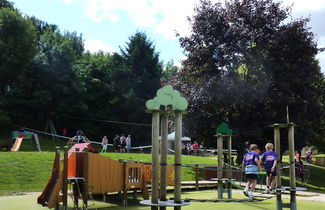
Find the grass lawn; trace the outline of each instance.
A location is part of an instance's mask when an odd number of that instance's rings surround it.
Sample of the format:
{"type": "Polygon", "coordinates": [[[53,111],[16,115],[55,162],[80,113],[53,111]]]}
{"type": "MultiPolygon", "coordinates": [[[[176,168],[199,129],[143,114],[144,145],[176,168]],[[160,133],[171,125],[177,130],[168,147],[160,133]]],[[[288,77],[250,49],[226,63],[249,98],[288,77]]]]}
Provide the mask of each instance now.
{"type": "MultiPolygon", "coordinates": [[[[205,203],[193,202],[188,206],[182,207],[182,209],[189,210],[195,210],[204,208],[204,210],[212,210],[216,209],[225,210],[233,209],[248,210],[275,210],[275,197],[261,202],[257,201],[253,202],[231,203],[205,203]]],[[[22,209],[27,210],[41,210],[47,208],[36,204],[36,200],[38,195],[28,195],[10,196],[0,197],[0,206],[6,206],[6,209],[14,210],[18,210],[22,209]]],[[[149,210],[151,207],[142,206],[138,204],[139,200],[132,200],[130,195],[128,202],[128,206],[126,207],[121,206],[121,201],[117,200],[111,202],[113,203],[105,203],[101,202],[89,201],[89,209],[100,209],[107,210],[111,209],[116,210],[128,209],[137,210],[149,210]]],[[[214,199],[216,195],[216,191],[210,190],[206,190],[204,191],[192,191],[182,193],[182,198],[212,199],[214,199]]],[[[320,202],[304,201],[298,200],[297,205],[298,209],[303,209],[314,210],[325,209],[325,202],[320,202]]],[[[240,194],[234,194],[234,197],[239,198],[244,197],[240,194]]],[[[289,202],[289,199],[284,199],[284,202],[289,202]]],[[[71,198],[67,201],[71,205],[71,198]]],[[[73,209],[72,206],[68,209],[73,209]]],[[[169,209],[174,209],[172,208],[166,208],[169,209]]]]}
{"type": "MultiPolygon", "coordinates": [[[[54,152],[0,152],[0,195],[5,195],[22,192],[42,191],[46,184],[50,176],[54,157],[54,152]]],[[[302,185],[313,191],[320,191],[325,192],[325,183],[323,177],[325,177],[325,168],[312,165],[307,167],[311,170],[309,181],[307,185],[302,185]]],[[[147,162],[151,162],[151,156],[148,154],[130,153],[132,154],[110,153],[106,153],[103,155],[116,160],[120,159],[142,161],[147,162]]],[[[216,157],[212,156],[210,157],[184,156],[182,160],[184,164],[216,164],[216,157]]],[[[190,180],[194,180],[195,174],[194,170],[192,168],[184,167],[182,169],[182,180],[186,181],[190,180]]],[[[288,186],[288,178],[284,177],[283,180],[283,185],[288,186]]],[[[169,164],[173,162],[173,156],[169,154],[168,159],[169,164]]]]}

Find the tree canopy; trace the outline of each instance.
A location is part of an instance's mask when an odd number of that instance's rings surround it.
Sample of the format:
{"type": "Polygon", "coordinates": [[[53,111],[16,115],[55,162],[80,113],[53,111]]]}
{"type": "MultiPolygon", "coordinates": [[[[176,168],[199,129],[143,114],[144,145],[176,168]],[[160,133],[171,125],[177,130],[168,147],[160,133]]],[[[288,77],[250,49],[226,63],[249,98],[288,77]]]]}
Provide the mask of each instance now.
{"type": "MultiPolygon", "coordinates": [[[[317,131],[321,118],[324,114],[323,105],[320,101],[321,89],[316,87],[323,76],[315,56],[318,51],[314,36],[307,26],[309,19],[299,19],[288,21],[290,14],[290,7],[283,7],[280,3],[269,0],[236,0],[228,1],[224,4],[218,2],[214,4],[207,0],[202,0],[199,5],[195,8],[193,17],[188,19],[192,29],[190,35],[178,38],[188,58],[183,63],[183,67],[173,82],[186,96],[189,100],[190,106],[186,129],[194,137],[208,140],[207,144],[214,144],[212,139],[213,133],[218,124],[224,121],[228,123],[235,133],[237,141],[235,146],[239,149],[244,147],[244,142],[257,143],[261,146],[273,138],[269,125],[277,122],[286,123],[286,107],[289,106],[290,120],[298,125],[296,137],[296,144],[298,148],[313,141],[319,132],[317,131]]],[[[282,149],[286,148],[284,140],[282,149]]]]}

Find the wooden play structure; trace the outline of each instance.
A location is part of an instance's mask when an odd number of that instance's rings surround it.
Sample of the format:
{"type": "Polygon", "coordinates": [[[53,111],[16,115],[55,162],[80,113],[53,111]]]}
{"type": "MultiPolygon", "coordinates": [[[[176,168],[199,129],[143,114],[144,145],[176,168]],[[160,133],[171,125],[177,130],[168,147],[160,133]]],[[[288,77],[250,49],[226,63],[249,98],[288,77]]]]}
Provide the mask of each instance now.
{"type": "Polygon", "coordinates": [[[223,195],[225,192],[224,190],[226,187],[227,191],[228,199],[232,199],[232,180],[233,182],[232,175],[232,153],[231,155],[232,149],[232,136],[233,132],[228,126],[226,123],[221,123],[216,130],[217,144],[218,163],[217,170],[217,179],[212,179],[218,181],[218,199],[223,199],[223,195]],[[227,173],[227,177],[223,177],[224,166],[223,153],[223,141],[226,140],[227,144],[227,149],[228,149],[227,153],[228,157],[227,173]]]}
{"type": "MultiPolygon", "coordinates": [[[[78,199],[82,199],[83,203],[83,208],[87,209],[89,199],[95,194],[101,194],[105,196],[108,193],[121,193],[123,198],[123,204],[127,205],[127,191],[131,190],[132,191],[141,190],[144,199],[148,199],[148,184],[150,184],[151,176],[151,164],[127,161],[117,161],[101,155],[94,149],[90,143],[81,143],[73,146],[70,150],[66,147],[64,151],[64,155],[62,160],[60,156],[60,150],[57,149],[53,165],[52,174],[45,188],[42,193],[38,198],[37,202],[45,207],[59,209],[59,204],[62,203],[63,209],[67,209],[68,197],[68,193],[73,199],[74,207],[79,207],[78,199]],[[71,190],[67,191],[70,186],[71,190]]],[[[174,181],[174,175],[173,166],[168,166],[166,172],[167,176],[166,183],[168,185],[173,185],[174,181]]]]}
{"type": "Polygon", "coordinates": [[[281,184],[281,165],[280,161],[278,161],[277,166],[277,174],[276,199],[276,210],[281,210],[284,208],[289,208],[292,210],[296,210],[297,208],[296,197],[296,191],[302,191],[306,190],[306,188],[296,187],[295,164],[295,160],[294,162],[295,157],[294,140],[294,129],[295,125],[293,122],[289,122],[289,119],[288,122],[283,124],[276,123],[270,126],[274,128],[274,138],[275,150],[278,154],[282,154],[280,152],[280,147],[281,143],[280,138],[280,128],[286,128],[288,133],[289,156],[290,165],[289,166],[290,187],[282,187],[281,184]],[[282,200],[282,192],[283,194],[285,190],[290,192],[290,203],[283,203],[282,200]]]}
{"type": "Polygon", "coordinates": [[[172,86],[168,85],[157,91],[156,97],[147,101],[146,104],[147,112],[152,113],[152,161],[151,200],[145,200],[140,202],[141,204],[151,206],[151,210],[157,210],[158,208],[164,210],[168,207],[174,207],[174,209],[181,209],[181,206],[189,205],[189,202],[182,201],[181,196],[181,149],[182,127],[182,116],[186,111],[188,104],[187,100],[179,94],[178,90],[174,90],[172,86]],[[168,124],[168,116],[175,115],[175,157],[174,168],[175,172],[174,192],[174,196],[173,200],[167,200],[166,194],[167,160],[167,146],[168,124]],[[159,138],[160,118],[161,116],[161,148],[159,144],[159,138]],[[161,153],[161,160],[159,165],[159,146],[161,153]],[[160,187],[160,198],[159,195],[159,185],[160,187]],[[159,178],[159,169],[161,173],[159,178]]]}

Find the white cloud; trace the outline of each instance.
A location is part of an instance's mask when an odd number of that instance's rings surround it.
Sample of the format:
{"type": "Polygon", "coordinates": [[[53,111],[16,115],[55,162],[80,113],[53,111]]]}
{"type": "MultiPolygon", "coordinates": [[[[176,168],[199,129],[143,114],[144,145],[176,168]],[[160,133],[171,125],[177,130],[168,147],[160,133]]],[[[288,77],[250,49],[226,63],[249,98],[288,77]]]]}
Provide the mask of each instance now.
{"type": "MultiPolygon", "coordinates": [[[[125,12],[138,27],[152,27],[155,33],[162,34],[164,38],[170,40],[175,39],[175,30],[182,35],[188,35],[190,30],[187,20],[187,16],[192,16],[194,7],[200,0],[159,0],[161,1],[153,0],[85,0],[85,15],[95,21],[99,22],[107,19],[113,22],[117,23],[119,20],[121,12],[125,12]]],[[[218,0],[213,0],[213,2],[220,1],[218,0]]]]}
{"type": "Polygon", "coordinates": [[[86,40],[84,43],[85,50],[89,51],[89,52],[93,53],[101,51],[105,52],[110,53],[114,52],[115,50],[103,42],[104,41],[98,40],[86,40]]]}

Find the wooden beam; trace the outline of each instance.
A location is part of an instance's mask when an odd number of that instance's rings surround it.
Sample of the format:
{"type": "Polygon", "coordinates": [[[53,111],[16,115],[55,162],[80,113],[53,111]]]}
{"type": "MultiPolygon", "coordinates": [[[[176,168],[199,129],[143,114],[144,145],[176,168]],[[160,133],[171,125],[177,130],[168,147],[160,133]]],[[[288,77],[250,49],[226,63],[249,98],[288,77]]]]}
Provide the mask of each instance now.
{"type": "MultiPolygon", "coordinates": [[[[160,188],[160,199],[161,201],[165,201],[167,200],[166,191],[166,185],[167,171],[166,166],[167,168],[167,145],[168,125],[168,116],[167,114],[163,114],[161,118],[161,158],[160,163],[161,161],[160,188]]],[[[160,210],[166,210],[166,207],[161,205],[160,210]]]]}
{"type": "MultiPolygon", "coordinates": [[[[275,152],[278,154],[279,160],[277,163],[276,168],[277,172],[276,183],[277,190],[281,188],[281,156],[280,158],[281,153],[280,148],[281,148],[280,137],[280,124],[274,124],[274,138],[275,152]]],[[[279,190],[277,191],[276,200],[276,210],[282,210],[282,201],[281,190],[279,190]]]]}
{"type": "MultiPolygon", "coordinates": [[[[151,202],[154,204],[158,204],[158,200],[159,182],[159,119],[160,115],[158,110],[154,110],[153,112],[152,110],[152,167],[151,194],[151,202]]],[[[158,206],[151,206],[151,210],[158,210],[158,206]]]]}
{"type": "Polygon", "coordinates": [[[288,123],[288,135],[289,151],[290,169],[289,173],[290,179],[290,188],[292,189],[290,192],[290,208],[291,210],[295,210],[297,209],[296,202],[296,190],[295,192],[296,185],[295,168],[295,164],[294,160],[295,156],[294,137],[294,124],[292,123],[288,123]]]}
{"type": "MultiPolygon", "coordinates": [[[[175,163],[175,177],[174,196],[174,202],[177,203],[181,203],[181,153],[182,147],[181,143],[182,135],[182,112],[180,111],[175,111],[175,163]]],[[[180,208],[182,207],[178,206],[173,208],[176,210],[182,209],[180,208]]]]}

